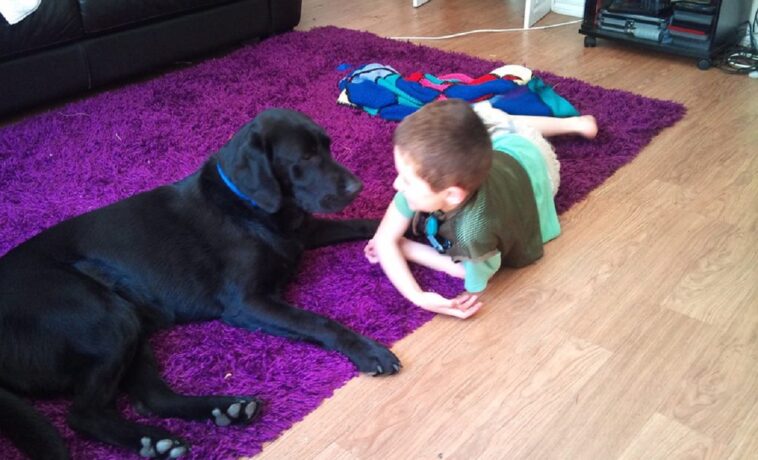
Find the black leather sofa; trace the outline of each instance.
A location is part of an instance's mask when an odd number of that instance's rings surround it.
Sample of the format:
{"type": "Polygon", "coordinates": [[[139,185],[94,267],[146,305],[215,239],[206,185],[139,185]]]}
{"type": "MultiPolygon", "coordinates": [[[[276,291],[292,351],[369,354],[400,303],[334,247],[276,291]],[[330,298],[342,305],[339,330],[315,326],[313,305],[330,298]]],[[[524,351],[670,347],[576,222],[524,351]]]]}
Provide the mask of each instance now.
{"type": "Polygon", "coordinates": [[[39,8],[24,20],[11,26],[0,16],[0,117],[18,114],[22,109],[94,88],[176,62],[207,53],[218,48],[257,37],[261,38],[292,29],[300,20],[301,0],[41,0],[39,8]]]}

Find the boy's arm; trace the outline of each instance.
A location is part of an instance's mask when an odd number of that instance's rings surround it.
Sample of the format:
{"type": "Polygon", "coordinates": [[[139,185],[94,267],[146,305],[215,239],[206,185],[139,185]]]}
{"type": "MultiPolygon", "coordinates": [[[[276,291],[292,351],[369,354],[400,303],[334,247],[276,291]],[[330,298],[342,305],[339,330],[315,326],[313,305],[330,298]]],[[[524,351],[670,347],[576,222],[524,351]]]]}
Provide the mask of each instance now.
{"type": "Polygon", "coordinates": [[[466,275],[466,271],[460,263],[455,263],[451,257],[447,255],[441,254],[431,246],[405,238],[403,238],[400,243],[403,256],[407,260],[437,271],[442,271],[453,277],[463,279],[466,275]]]}
{"type": "MultiPolygon", "coordinates": [[[[411,219],[403,215],[393,202],[388,208],[379,226],[373,240],[374,249],[380,264],[383,270],[397,290],[407,299],[418,306],[433,312],[451,315],[461,318],[466,318],[474,314],[482,305],[477,296],[472,296],[465,293],[453,299],[448,299],[436,293],[423,291],[410,271],[402,246],[405,240],[403,236],[410,224],[411,219]]],[[[422,252],[409,248],[413,254],[411,259],[420,264],[426,265],[423,260],[416,260],[422,252]]]]}
{"type": "Polygon", "coordinates": [[[409,269],[407,262],[403,254],[401,246],[405,232],[409,227],[411,220],[400,212],[394,202],[389,205],[373,239],[376,255],[383,270],[391,282],[402,295],[412,302],[422,291],[409,269]]]}

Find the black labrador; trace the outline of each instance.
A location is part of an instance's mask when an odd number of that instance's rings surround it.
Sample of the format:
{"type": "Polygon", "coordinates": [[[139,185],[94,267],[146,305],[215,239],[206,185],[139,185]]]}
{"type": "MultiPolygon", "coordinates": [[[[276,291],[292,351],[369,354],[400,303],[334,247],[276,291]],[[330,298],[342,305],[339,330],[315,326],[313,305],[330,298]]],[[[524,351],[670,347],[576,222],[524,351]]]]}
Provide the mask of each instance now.
{"type": "Polygon", "coordinates": [[[363,372],[388,375],[398,371],[401,363],[386,347],[330,319],[289,305],[280,296],[305,249],[371,237],[378,223],[371,220],[327,220],[311,214],[337,212],[349,204],[362,188],[361,181],[331,157],[330,140],[322,128],[301,113],[275,108],[260,113],[191,176],[60,223],[17,246],[0,259],[0,430],[31,458],[68,458],[64,442],[53,426],[21,398],[28,395],[70,394],[74,400],[67,418],[69,425],[80,434],[137,452],[144,457],[177,458],[189,450],[184,440],[162,429],[125,420],[114,407],[118,391],[126,391],[137,408],[159,416],[214,421],[218,426],[249,423],[259,410],[259,402],[252,396],[185,396],[174,393],[161,378],[147,336],[157,329],[179,323],[219,319],[231,325],[313,343],[343,353],[363,372]]]}

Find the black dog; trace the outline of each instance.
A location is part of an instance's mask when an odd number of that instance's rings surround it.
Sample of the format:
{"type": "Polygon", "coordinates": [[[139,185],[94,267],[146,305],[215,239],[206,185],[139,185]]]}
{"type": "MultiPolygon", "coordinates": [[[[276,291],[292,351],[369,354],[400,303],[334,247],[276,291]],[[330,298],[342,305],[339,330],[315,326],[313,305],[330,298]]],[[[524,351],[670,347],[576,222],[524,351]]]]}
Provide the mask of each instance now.
{"type": "Polygon", "coordinates": [[[378,224],[373,220],[322,220],[309,214],[340,211],[362,190],[361,181],[332,159],[327,134],[308,117],[293,111],[274,109],[260,113],[195,173],[180,182],[155,189],[57,224],[15,248],[0,259],[0,429],[26,454],[33,458],[68,458],[67,450],[57,430],[20,396],[70,393],[74,401],[67,419],[71,427],[83,435],[135,451],[146,457],[175,458],[187,452],[186,442],[164,430],[127,421],[114,409],[118,390],[127,391],[137,408],[165,417],[215,421],[219,425],[250,423],[260,406],[253,396],[188,397],[176,394],[162,380],[146,337],[157,329],[177,323],[221,319],[228,324],[310,342],[344,353],[361,371],[379,374],[398,372],[398,358],[384,346],[329,319],[285,303],[279,296],[306,248],[371,237],[378,224]]]}

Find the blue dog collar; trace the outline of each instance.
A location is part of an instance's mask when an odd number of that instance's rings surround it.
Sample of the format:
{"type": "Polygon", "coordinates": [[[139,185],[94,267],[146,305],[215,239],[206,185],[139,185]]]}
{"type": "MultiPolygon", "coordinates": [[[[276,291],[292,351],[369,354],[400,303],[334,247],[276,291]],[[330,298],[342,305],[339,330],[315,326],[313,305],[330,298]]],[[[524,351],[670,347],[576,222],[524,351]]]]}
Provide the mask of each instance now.
{"type": "Polygon", "coordinates": [[[249,197],[242,192],[229,178],[223,171],[220,162],[217,162],[217,170],[220,177],[229,190],[233,192],[236,196],[250,204],[257,207],[257,203],[249,197]]]}
{"type": "Polygon", "coordinates": [[[452,245],[450,241],[438,235],[439,227],[440,224],[437,216],[430,213],[425,222],[425,234],[429,242],[439,253],[444,254],[452,245]]]}

